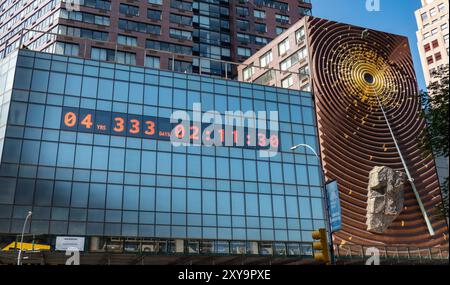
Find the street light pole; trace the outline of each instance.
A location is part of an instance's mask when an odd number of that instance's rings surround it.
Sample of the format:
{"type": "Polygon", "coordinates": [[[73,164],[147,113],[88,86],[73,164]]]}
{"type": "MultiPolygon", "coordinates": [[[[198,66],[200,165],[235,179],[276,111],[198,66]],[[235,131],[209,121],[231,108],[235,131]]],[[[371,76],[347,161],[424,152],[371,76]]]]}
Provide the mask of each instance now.
{"type": "Polygon", "coordinates": [[[328,235],[329,245],[328,243],[330,255],[331,260],[331,264],[335,265],[335,261],[333,244],[331,228],[331,223],[329,215],[329,211],[328,198],[326,188],[326,181],[324,169],[323,170],[321,160],[320,158],[316,151],[310,145],[304,144],[299,144],[292,147],[290,148],[294,151],[300,147],[304,147],[312,151],[319,161],[319,165],[322,172],[323,194],[323,202],[325,205],[325,211],[326,226],[328,235]]]}
{"type": "Polygon", "coordinates": [[[21,236],[20,247],[17,260],[17,265],[21,265],[21,258],[23,246],[23,242],[24,234],[26,226],[28,219],[32,216],[32,212],[30,211],[29,211],[24,222],[21,236]]]}

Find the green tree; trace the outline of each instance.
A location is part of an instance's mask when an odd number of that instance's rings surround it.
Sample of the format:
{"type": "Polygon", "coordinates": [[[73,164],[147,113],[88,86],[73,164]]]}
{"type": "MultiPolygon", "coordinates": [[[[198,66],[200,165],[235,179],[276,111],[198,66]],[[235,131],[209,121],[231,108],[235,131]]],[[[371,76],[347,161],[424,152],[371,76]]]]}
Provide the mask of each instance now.
{"type": "MultiPolygon", "coordinates": [[[[428,86],[428,92],[420,91],[420,99],[425,112],[422,113],[427,123],[427,127],[426,129],[419,138],[421,144],[425,151],[426,155],[432,152],[435,157],[443,157],[448,159],[449,151],[449,64],[431,75],[437,80],[428,86]]],[[[449,216],[449,192],[448,194],[449,179],[448,174],[441,188],[443,197],[443,201],[439,206],[439,211],[438,216],[448,218],[449,216]]]]}

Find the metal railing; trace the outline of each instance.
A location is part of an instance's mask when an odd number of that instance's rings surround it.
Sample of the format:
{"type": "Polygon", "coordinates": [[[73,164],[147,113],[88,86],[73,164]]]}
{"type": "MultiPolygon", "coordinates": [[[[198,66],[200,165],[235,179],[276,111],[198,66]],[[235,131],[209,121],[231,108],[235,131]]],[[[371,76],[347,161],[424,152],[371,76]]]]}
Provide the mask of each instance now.
{"type": "Polygon", "coordinates": [[[335,252],[336,259],[344,259],[357,260],[366,259],[373,256],[374,250],[378,252],[380,259],[405,260],[449,260],[449,250],[448,246],[442,247],[433,247],[423,248],[417,247],[401,246],[359,245],[338,245],[334,244],[335,252]]]}

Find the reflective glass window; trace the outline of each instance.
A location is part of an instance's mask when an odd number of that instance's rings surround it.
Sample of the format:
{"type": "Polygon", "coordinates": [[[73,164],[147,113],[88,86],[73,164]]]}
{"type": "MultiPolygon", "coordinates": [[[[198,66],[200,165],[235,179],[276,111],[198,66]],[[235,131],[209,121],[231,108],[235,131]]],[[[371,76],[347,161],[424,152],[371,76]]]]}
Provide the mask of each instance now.
{"type": "Polygon", "coordinates": [[[141,163],[140,161],[141,155],[139,151],[137,150],[133,150],[127,149],[126,152],[126,156],[125,169],[126,171],[135,172],[139,172],[141,163]]]}
{"type": "Polygon", "coordinates": [[[76,96],[80,96],[81,86],[82,77],[81,76],[68,74],[66,79],[65,94],[70,95],[76,96]]]}
{"type": "Polygon", "coordinates": [[[48,90],[49,92],[54,93],[60,94],[64,93],[64,91],[66,75],[62,73],[52,72],[50,74],[48,90]]]}
{"type": "Polygon", "coordinates": [[[284,200],[283,196],[274,195],[272,196],[273,202],[273,206],[274,216],[277,217],[284,217],[286,216],[285,211],[285,207],[284,200]]]}
{"type": "Polygon", "coordinates": [[[122,208],[122,198],[123,186],[119,185],[108,184],[107,189],[106,208],[113,209],[118,209],[122,208]]]}
{"type": "Polygon", "coordinates": [[[72,191],[71,204],[72,207],[87,207],[89,194],[89,184],[87,183],[73,183],[73,188],[76,190],[72,191]]]}
{"type": "Polygon", "coordinates": [[[202,206],[201,199],[201,192],[199,191],[193,190],[189,190],[188,193],[188,212],[195,213],[201,213],[201,204],[202,206]]]}
{"type": "Polygon", "coordinates": [[[90,184],[89,197],[89,207],[92,208],[104,208],[105,204],[106,190],[106,184],[100,184],[92,183],[90,184]]]}
{"type": "Polygon", "coordinates": [[[119,171],[123,171],[124,167],[124,159],[125,153],[124,149],[114,148],[110,148],[109,151],[109,165],[108,169],[110,170],[119,171]]]}
{"type": "Polygon", "coordinates": [[[230,165],[231,175],[231,179],[240,180],[244,179],[243,178],[243,170],[242,161],[237,159],[230,159],[230,165]]]}
{"type": "Polygon", "coordinates": [[[272,214],[272,207],[271,196],[269,195],[259,195],[259,203],[260,215],[263,216],[271,216],[272,214]]]}
{"type": "Polygon", "coordinates": [[[140,210],[152,211],[155,210],[155,190],[154,188],[146,187],[142,187],[140,191],[140,202],[139,204],[140,210]]]}
{"type": "Polygon", "coordinates": [[[216,212],[216,196],[215,192],[208,191],[204,191],[203,194],[202,200],[203,204],[203,213],[208,214],[215,214],[216,212]]]}
{"type": "MultiPolygon", "coordinates": [[[[53,188],[54,182],[49,180],[37,180],[36,184],[35,197],[35,204],[38,205],[43,206],[47,206],[51,205],[52,198],[53,192],[53,188]]],[[[2,185],[8,185],[2,183],[2,185]]]]}
{"type": "Polygon", "coordinates": [[[186,190],[180,190],[174,189],[172,192],[173,197],[172,200],[172,211],[177,212],[185,212],[186,210],[186,190]]]}
{"type": "Polygon", "coordinates": [[[59,143],[58,154],[57,164],[58,166],[67,167],[73,167],[74,162],[74,158],[75,146],[76,145],[70,144],[61,143],[60,145],[59,143]]]}
{"type": "Polygon", "coordinates": [[[27,114],[27,118],[26,122],[28,126],[42,127],[43,123],[45,106],[42,105],[30,104],[28,106],[27,114]]]}
{"type": "Polygon", "coordinates": [[[33,73],[31,88],[31,90],[38,91],[46,92],[47,90],[49,76],[49,72],[48,71],[34,70],[33,73]]]}
{"type": "Polygon", "coordinates": [[[157,172],[160,174],[170,174],[171,172],[171,154],[169,153],[159,152],[157,155],[157,172]]]}
{"type": "Polygon", "coordinates": [[[304,197],[299,197],[299,203],[300,217],[305,218],[311,218],[311,211],[310,198],[304,197]]]}
{"type": "Polygon", "coordinates": [[[96,98],[97,94],[97,91],[98,79],[91,77],[83,77],[82,92],[81,96],[86,97],[96,98]]]}
{"type": "Polygon", "coordinates": [[[55,206],[68,207],[69,205],[71,194],[71,183],[69,182],[60,181],[56,181],[54,186],[55,190],[53,194],[53,205],[55,206]]]}
{"type": "Polygon", "coordinates": [[[244,215],[244,195],[241,193],[232,193],[232,214],[235,215],[244,215]]]}
{"type": "Polygon", "coordinates": [[[56,165],[56,164],[58,145],[57,143],[46,142],[42,142],[41,145],[39,158],[39,162],[41,165],[45,165],[52,166],[56,165]]]}
{"type": "MultiPolygon", "coordinates": [[[[139,188],[137,187],[130,186],[126,186],[124,187],[123,204],[123,208],[127,210],[138,210],[139,198],[139,188]]],[[[168,200],[169,202],[170,200],[170,196],[168,200]]]]}
{"type": "Polygon", "coordinates": [[[156,173],[156,154],[155,152],[147,151],[142,151],[141,154],[141,172],[144,173],[156,173]]]}
{"type": "Polygon", "coordinates": [[[61,114],[62,110],[60,107],[48,106],[46,106],[45,110],[44,127],[46,128],[59,129],[60,127],[61,114]]]}
{"type": "Polygon", "coordinates": [[[97,159],[92,160],[92,168],[95,169],[102,169],[106,170],[107,169],[108,161],[108,148],[104,147],[102,147],[94,146],[92,156],[96,158],[97,159]]]}
{"type": "Polygon", "coordinates": [[[21,162],[21,163],[30,164],[36,164],[38,163],[39,151],[40,144],[38,141],[24,140],[22,145],[21,162]]]}
{"type": "Polygon", "coordinates": [[[171,206],[170,199],[170,189],[165,188],[161,188],[156,190],[156,210],[159,211],[163,211],[167,212],[170,211],[170,204],[171,206]]]}
{"type": "Polygon", "coordinates": [[[248,215],[257,216],[258,214],[258,198],[256,194],[247,194],[245,195],[246,207],[246,214],[248,215]]]}
{"type": "Polygon", "coordinates": [[[99,99],[112,100],[113,92],[113,82],[112,80],[104,79],[100,78],[98,84],[98,95],[97,95],[99,99]]]}
{"type": "Polygon", "coordinates": [[[312,215],[314,219],[323,219],[322,200],[323,199],[317,198],[313,198],[311,199],[312,209],[312,215]]]}

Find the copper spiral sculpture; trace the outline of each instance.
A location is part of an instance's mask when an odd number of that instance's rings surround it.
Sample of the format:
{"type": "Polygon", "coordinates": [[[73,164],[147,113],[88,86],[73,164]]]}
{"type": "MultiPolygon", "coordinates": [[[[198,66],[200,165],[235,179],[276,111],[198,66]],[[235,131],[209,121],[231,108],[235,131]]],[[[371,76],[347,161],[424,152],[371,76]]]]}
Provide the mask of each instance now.
{"type": "Polygon", "coordinates": [[[417,139],[424,128],[424,122],[420,115],[417,83],[407,38],[316,18],[308,18],[308,39],[311,52],[310,59],[312,67],[313,89],[315,96],[323,165],[327,179],[338,179],[343,219],[343,229],[334,234],[334,244],[411,245],[429,247],[448,244],[448,230],[446,222],[433,217],[433,211],[441,199],[441,194],[433,158],[429,155],[425,157],[417,139]],[[430,236],[410,184],[406,182],[404,209],[400,215],[383,234],[370,233],[365,229],[368,173],[375,166],[386,166],[405,172],[377,100],[377,96],[381,101],[410,172],[435,231],[435,236],[430,236]]]}

